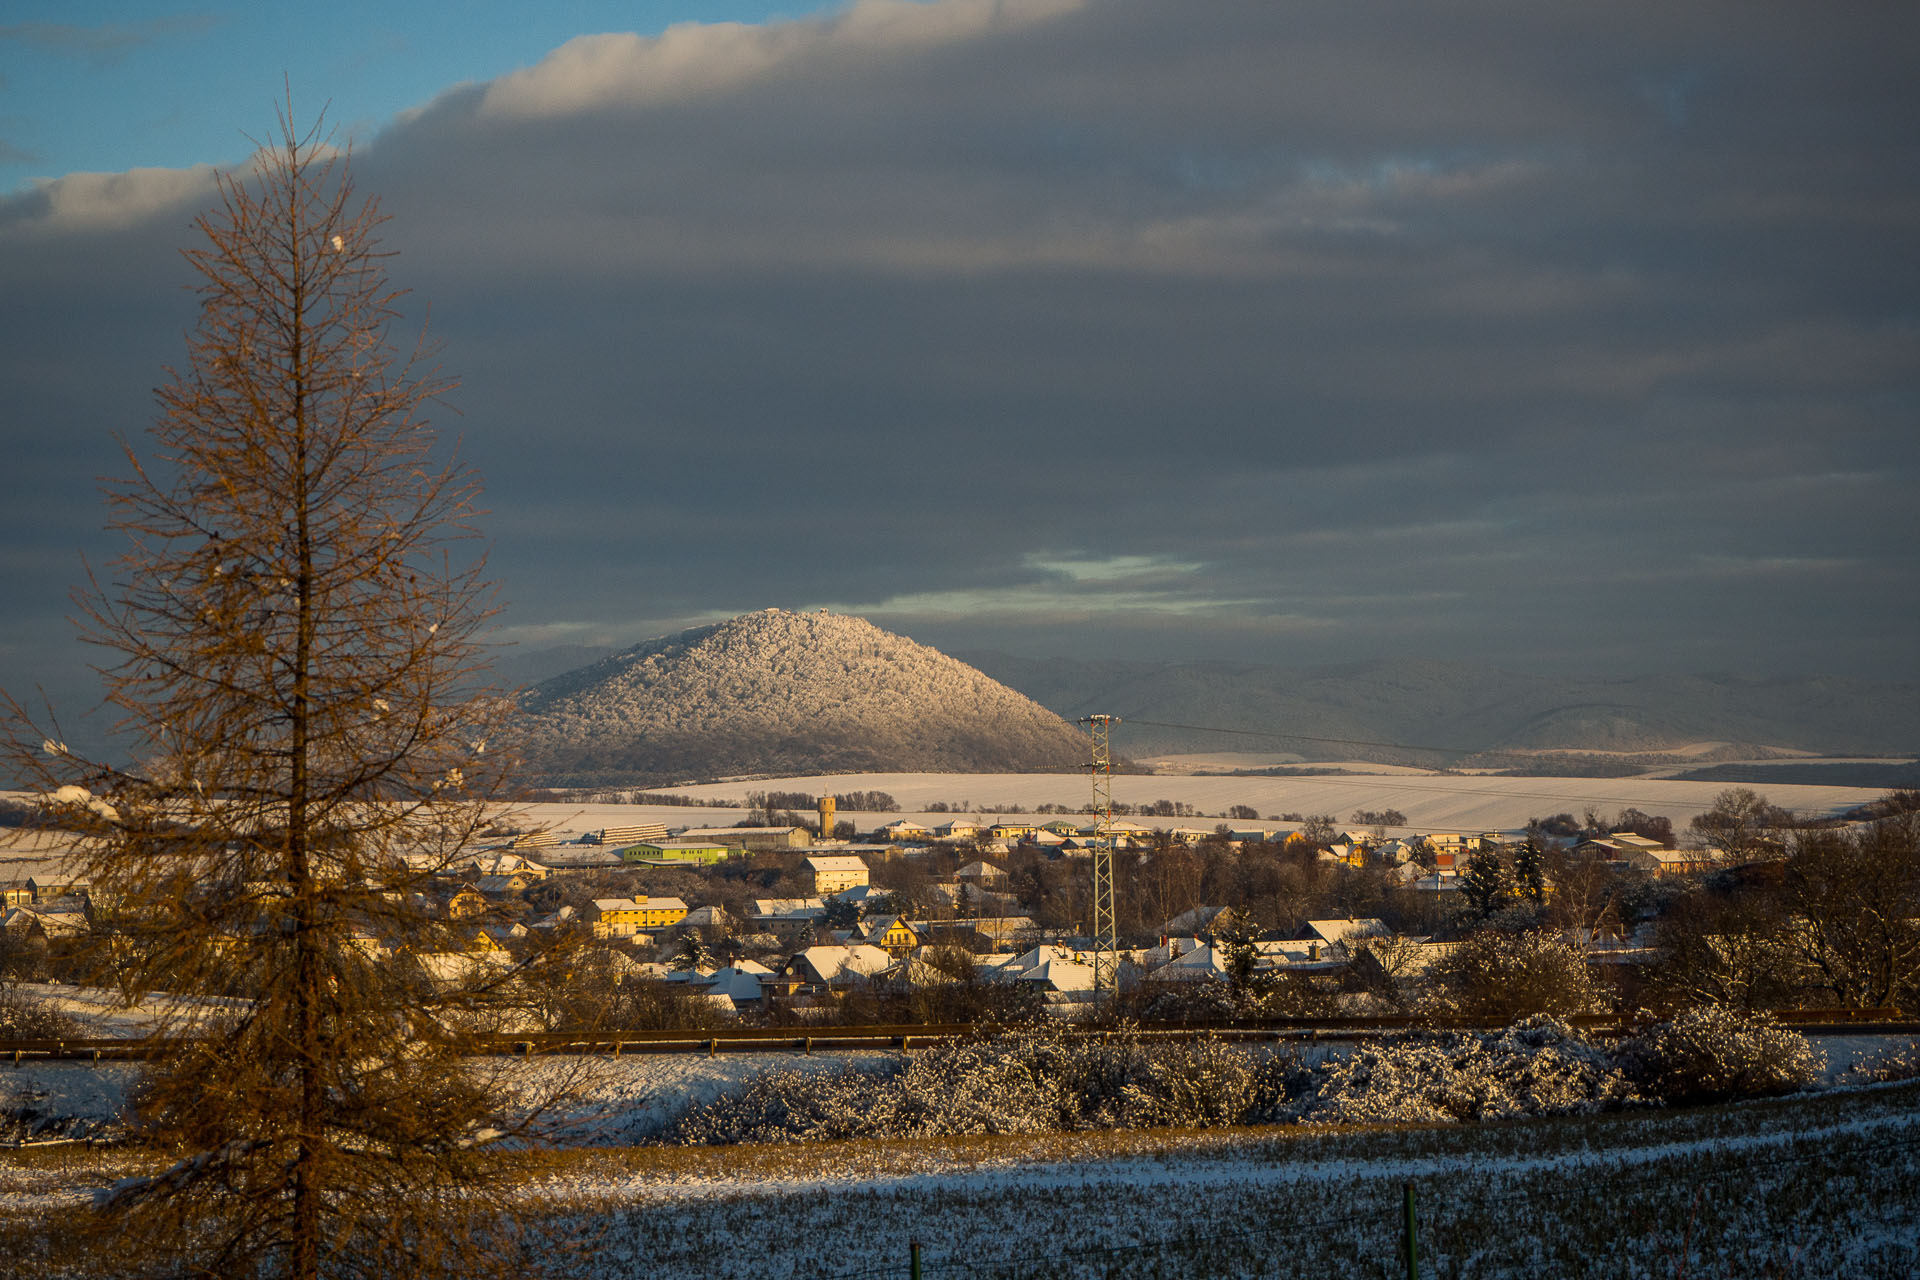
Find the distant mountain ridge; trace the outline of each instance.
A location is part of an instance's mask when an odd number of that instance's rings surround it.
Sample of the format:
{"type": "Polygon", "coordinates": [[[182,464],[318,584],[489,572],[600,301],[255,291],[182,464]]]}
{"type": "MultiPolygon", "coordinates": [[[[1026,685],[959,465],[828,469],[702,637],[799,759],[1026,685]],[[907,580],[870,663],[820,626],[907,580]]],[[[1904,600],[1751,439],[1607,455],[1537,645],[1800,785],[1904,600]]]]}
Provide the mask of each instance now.
{"type": "Polygon", "coordinates": [[[655,639],[547,680],[521,695],[528,773],[554,784],[597,785],[620,781],[708,778],[737,775],[889,771],[934,772],[1040,772],[1078,768],[1085,757],[1084,739],[1059,717],[957,660],[855,617],[772,609],[655,639]]]}
{"type": "Polygon", "coordinates": [[[1759,681],[1720,676],[1652,676],[1607,680],[1536,676],[1429,660],[1384,661],[1306,668],[1220,662],[1189,663],[1020,658],[992,651],[964,653],[967,662],[1068,719],[1092,713],[1114,714],[1135,722],[1115,734],[1115,748],[1130,755],[1233,750],[1295,750],[1322,758],[1394,758],[1392,750],[1264,739],[1148,725],[1146,721],[1370,743],[1398,743],[1452,748],[1460,752],[1559,750],[1658,752],[1701,741],[1832,754],[1896,754],[1920,749],[1920,686],[1822,677],[1759,681]]]}

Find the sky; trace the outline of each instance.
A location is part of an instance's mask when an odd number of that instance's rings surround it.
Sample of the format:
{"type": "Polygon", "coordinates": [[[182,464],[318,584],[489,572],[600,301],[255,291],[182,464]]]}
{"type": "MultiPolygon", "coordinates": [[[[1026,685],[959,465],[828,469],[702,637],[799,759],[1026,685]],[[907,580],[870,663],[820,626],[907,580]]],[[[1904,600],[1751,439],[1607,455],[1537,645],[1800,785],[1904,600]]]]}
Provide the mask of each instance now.
{"type": "Polygon", "coordinates": [[[1412,656],[1583,676],[1687,671],[1909,679],[1920,626],[1920,10],[1908,3],[1473,1],[1436,11],[1368,0],[867,0],[847,6],[661,3],[425,6],[8,5],[0,40],[0,687],[70,689],[90,656],[71,641],[69,590],[113,556],[96,477],[117,471],[116,434],[139,450],[157,386],[195,320],[183,250],[217,168],[240,169],[290,88],[297,118],[321,110],[386,214],[391,273],[461,384],[435,422],[483,477],[504,636],[520,646],[617,645],[765,606],[846,610],[947,650],[1308,665],[1412,656]]]}

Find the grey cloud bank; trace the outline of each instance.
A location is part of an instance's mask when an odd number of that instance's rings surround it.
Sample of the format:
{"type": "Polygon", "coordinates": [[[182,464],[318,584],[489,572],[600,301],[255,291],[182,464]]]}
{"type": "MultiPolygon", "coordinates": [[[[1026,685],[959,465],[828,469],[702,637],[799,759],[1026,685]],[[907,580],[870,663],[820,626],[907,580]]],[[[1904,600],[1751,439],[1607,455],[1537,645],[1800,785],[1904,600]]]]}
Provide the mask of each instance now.
{"type": "MultiPolygon", "coordinates": [[[[1430,14],[1377,3],[950,2],[861,4],[827,20],[582,37],[512,77],[447,91],[357,152],[356,177],[388,210],[396,280],[412,287],[463,387],[439,422],[484,474],[510,632],[525,643],[617,643],[766,605],[834,606],[943,647],[1305,662],[1418,655],[1581,673],[1714,669],[1906,677],[1920,619],[1914,502],[1920,374],[1920,151],[1912,144],[1920,15],[1894,3],[1823,14],[1798,4],[1473,4],[1430,14]]],[[[71,177],[0,205],[0,385],[7,405],[0,683],[15,690],[75,665],[60,617],[80,556],[107,557],[91,477],[114,468],[111,433],[138,436],[191,312],[178,250],[208,184],[202,171],[71,177]]]]}

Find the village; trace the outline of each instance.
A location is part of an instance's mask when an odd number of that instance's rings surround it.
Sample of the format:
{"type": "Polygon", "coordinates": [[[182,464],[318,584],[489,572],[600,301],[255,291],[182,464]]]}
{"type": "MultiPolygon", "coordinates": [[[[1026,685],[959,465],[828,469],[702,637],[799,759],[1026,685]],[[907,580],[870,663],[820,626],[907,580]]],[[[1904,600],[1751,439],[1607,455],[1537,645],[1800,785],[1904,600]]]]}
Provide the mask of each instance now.
{"type": "MultiPolygon", "coordinates": [[[[1704,905],[1751,897],[1777,879],[1785,846],[1744,847],[1739,857],[1696,837],[1678,848],[1669,822],[1632,810],[1584,831],[1563,814],[1516,832],[1392,834],[1397,812],[1355,812],[1371,825],[1341,827],[1324,815],[1292,827],[1235,821],[1158,827],[1120,817],[1092,823],[1085,815],[954,816],[937,823],[898,817],[857,833],[824,796],[811,816],[766,806],[751,825],[504,828],[417,881],[415,909],[438,922],[429,949],[416,938],[397,944],[372,924],[355,932],[354,946],[430,990],[490,989],[502,1030],[841,1021],[950,1022],[1123,1014],[1148,1020],[1358,1016],[1425,1010],[1507,1017],[1530,1011],[1585,1013],[1685,998],[1703,981],[1731,983],[1772,1004],[1856,1004],[1870,993],[1817,988],[1822,957],[1796,948],[1806,929],[1776,928],[1759,961],[1712,933],[1704,959],[1671,935],[1696,928],[1704,905]],[[1091,851],[1105,840],[1122,870],[1120,948],[1114,959],[1119,1009],[1097,1010],[1097,943],[1087,930],[1091,851]],[[1498,944],[1561,973],[1518,992],[1473,952],[1498,944]],[[564,977],[540,959],[565,954],[564,977]]],[[[86,943],[113,927],[54,830],[15,830],[0,877],[0,965],[11,980],[80,981],[86,943]]]]}

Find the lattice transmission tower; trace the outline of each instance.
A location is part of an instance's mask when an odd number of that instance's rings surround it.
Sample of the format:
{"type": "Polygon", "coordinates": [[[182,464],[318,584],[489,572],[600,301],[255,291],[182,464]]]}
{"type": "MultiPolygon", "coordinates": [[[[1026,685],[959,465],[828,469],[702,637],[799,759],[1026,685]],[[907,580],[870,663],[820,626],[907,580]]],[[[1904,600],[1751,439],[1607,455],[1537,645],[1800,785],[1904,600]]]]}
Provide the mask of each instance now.
{"type": "Polygon", "coordinates": [[[1111,725],[1121,722],[1119,716],[1091,715],[1079,719],[1089,727],[1094,818],[1093,863],[1093,894],[1094,996],[1097,1009],[1118,994],[1118,957],[1113,864],[1114,839],[1111,791],[1111,757],[1109,739],[1111,725]]]}

